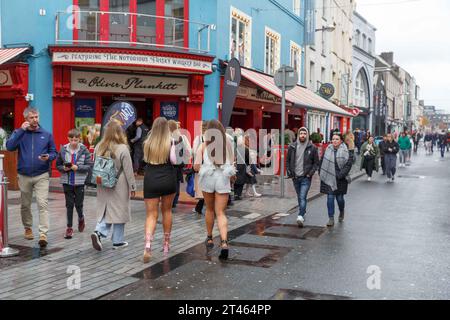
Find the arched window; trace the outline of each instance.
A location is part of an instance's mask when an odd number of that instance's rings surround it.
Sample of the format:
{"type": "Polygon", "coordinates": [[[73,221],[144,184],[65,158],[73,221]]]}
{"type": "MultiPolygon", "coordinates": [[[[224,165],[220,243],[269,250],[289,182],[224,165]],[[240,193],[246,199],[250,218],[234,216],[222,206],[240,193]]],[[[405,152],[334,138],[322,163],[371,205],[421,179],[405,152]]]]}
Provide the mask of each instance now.
{"type": "Polygon", "coordinates": [[[369,108],[369,87],[367,82],[367,78],[365,73],[364,70],[360,70],[356,78],[355,85],[355,90],[354,94],[355,106],[362,108],[369,108]]]}

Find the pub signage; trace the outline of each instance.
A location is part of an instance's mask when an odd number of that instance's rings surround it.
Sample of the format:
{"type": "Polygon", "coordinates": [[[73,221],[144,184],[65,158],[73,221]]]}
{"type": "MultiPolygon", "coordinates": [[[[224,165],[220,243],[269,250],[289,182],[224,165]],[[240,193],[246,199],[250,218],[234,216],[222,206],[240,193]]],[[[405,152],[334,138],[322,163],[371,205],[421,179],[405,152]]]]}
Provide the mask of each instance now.
{"type": "Polygon", "coordinates": [[[91,72],[79,71],[72,71],[72,91],[97,92],[124,93],[169,95],[188,96],[188,78],[163,77],[140,75],[91,72]]]}

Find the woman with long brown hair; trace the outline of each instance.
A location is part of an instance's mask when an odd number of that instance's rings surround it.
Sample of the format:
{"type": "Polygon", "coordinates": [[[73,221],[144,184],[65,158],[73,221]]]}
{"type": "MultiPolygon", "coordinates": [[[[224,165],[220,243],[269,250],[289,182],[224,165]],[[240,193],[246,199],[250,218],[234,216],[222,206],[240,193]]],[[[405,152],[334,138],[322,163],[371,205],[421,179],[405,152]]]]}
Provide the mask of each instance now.
{"type": "Polygon", "coordinates": [[[151,247],[156,227],[158,216],[158,209],[160,202],[163,219],[163,229],[164,233],[163,250],[164,254],[168,254],[170,245],[170,237],[172,226],[172,206],[177,188],[177,181],[176,170],[174,166],[176,162],[175,146],[172,139],[169,127],[168,122],[165,118],[160,117],[154,121],[153,126],[149,135],[144,143],[144,161],[146,164],[144,182],[144,196],[147,214],[145,229],[145,246],[143,259],[145,264],[151,260],[151,247]]]}
{"type": "Polygon", "coordinates": [[[132,163],[126,136],[121,126],[115,121],[111,121],[106,126],[101,140],[96,147],[94,153],[94,157],[107,157],[114,160],[115,167],[118,173],[118,181],[114,188],[105,188],[97,184],[97,204],[96,208],[97,214],[97,225],[94,233],[92,233],[91,237],[93,248],[101,252],[102,248],[101,238],[106,238],[113,225],[112,241],[114,250],[129,245],[124,240],[124,236],[125,224],[131,220],[130,196],[135,197],[136,186],[132,163]]]}
{"type": "Polygon", "coordinates": [[[214,245],[212,233],[214,225],[214,217],[216,214],[221,240],[221,248],[220,259],[227,259],[229,251],[228,242],[228,232],[227,219],[225,213],[231,188],[231,180],[236,172],[233,163],[233,149],[226,137],[225,129],[219,121],[215,120],[209,121],[205,135],[205,141],[198,149],[194,166],[195,171],[199,171],[199,185],[203,193],[206,205],[206,212],[205,217],[207,233],[206,246],[211,249],[214,245]]]}

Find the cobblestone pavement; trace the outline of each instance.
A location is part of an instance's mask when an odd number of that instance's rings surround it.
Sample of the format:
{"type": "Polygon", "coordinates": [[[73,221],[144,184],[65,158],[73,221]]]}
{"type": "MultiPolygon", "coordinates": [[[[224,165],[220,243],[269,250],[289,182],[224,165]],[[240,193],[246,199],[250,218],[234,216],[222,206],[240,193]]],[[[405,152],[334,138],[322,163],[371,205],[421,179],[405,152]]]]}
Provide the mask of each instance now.
{"type": "MultiPolygon", "coordinates": [[[[141,260],[144,242],[143,232],[145,217],[145,210],[143,201],[132,201],[132,221],[126,225],[126,239],[129,243],[129,247],[114,251],[109,240],[104,241],[104,251],[98,252],[91,248],[90,233],[95,229],[95,197],[87,196],[85,202],[86,229],[84,233],[75,232],[73,239],[66,241],[63,237],[65,229],[65,203],[63,193],[50,192],[49,210],[50,220],[49,245],[46,250],[40,250],[36,240],[28,241],[23,238],[23,228],[20,217],[19,192],[9,192],[9,245],[22,251],[18,257],[0,260],[0,299],[96,299],[139,280],[134,275],[203,242],[206,234],[203,217],[192,213],[193,205],[181,204],[175,209],[173,216],[172,245],[170,255],[164,256],[162,252],[162,225],[158,224],[153,248],[153,257],[150,264],[143,264],[141,260]],[[79,270],[81,274],[80,289],[68,289],[74,270],[79,270]]],[[[245,198],[228,209],[229,230],[231,231],[276,213],[286,213],[297,206],[296,196],[290,180],[286,180],[286,197],[282,201],[278,198],[280,186],[277,178],[272,183],[261,183],[257,189],[265,195],[261,198],[245,198]]],[[[318,196],[318,179],[316,175],[309,196],[311,198],[318,196]]],[[[38,233],[36,203],[33,204],[35,238],[38,233]]],[[[214,229],[214,236],[218,235],[218,230],[214,229]]],[[[358,174],[356,167],[353,174],[358,174]]]]}

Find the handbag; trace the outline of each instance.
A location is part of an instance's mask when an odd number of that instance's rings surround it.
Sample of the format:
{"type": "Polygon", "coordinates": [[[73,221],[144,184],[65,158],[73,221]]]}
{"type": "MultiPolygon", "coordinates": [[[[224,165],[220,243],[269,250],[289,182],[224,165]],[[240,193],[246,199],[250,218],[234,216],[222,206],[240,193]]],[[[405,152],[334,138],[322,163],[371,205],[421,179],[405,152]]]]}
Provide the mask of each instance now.
{"type": "Polygon", "coordinates": [[[190,195],[191,197],[195,197],[195,173],[192,169],[192,172],[188,173],[188,174],[186,177],[186,193],[190,195]]]}

